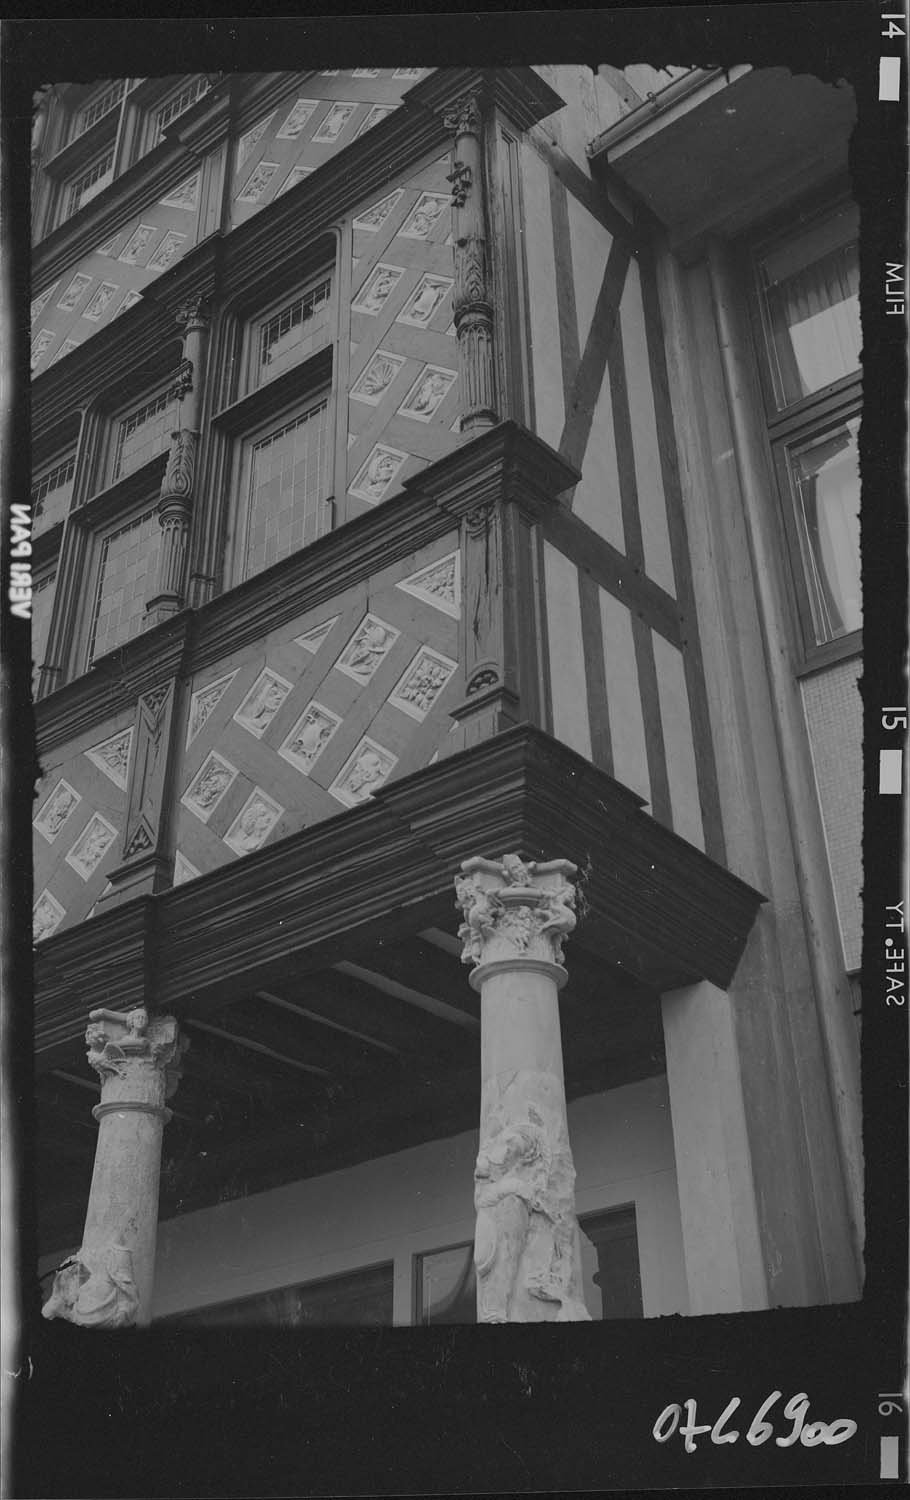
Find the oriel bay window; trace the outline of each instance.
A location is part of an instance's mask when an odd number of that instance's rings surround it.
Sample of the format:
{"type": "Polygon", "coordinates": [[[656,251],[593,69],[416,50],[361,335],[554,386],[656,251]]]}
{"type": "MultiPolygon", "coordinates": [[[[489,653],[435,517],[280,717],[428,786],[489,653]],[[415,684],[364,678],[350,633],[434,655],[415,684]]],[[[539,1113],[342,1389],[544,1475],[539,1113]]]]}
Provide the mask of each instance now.
{"type": "Polygon", "coordinates": [[[799,621],[802,663],[811,668],[859,649],[861,624],[858,435],[861,403],[858,214],[853,204],[843,203],[805,218],[799,227],[760,244],[753,259],[757,288],[756,339],[765,395],[768,429],[781,500],[799,621]]]}

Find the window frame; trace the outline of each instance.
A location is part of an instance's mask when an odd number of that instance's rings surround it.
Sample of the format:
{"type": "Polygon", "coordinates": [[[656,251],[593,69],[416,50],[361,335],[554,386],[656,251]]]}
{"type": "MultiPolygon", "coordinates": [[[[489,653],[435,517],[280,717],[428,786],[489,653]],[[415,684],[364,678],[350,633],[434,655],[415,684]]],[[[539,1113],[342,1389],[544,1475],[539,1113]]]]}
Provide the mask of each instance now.
{"type": "MultiPolygon", "coordinates": [[[[155,1326],[170,1325],[176,1328],[183,1324],[189,1327],[205,1326],[208,1314],[235,1308],[277,1295],[328,1287],[341,1282],[365,1281],[380,1272],[388,1273],[389,1322],[350,1324],[312,1322],[309,1326],[304,1319],[297,1327],[394,1327],[394,1293],[395,1265],[393,1259],[385,1259],[318,1276],[266,1288],[256,1292],[205,1304],[200,1307],[189,1308],[154,1319],[155,1326]]],[[[273,1328],[279,1331],[286,1325],[266,1323],[232,1325],[229,1319],[225,1326],[273,1328]]],[[[218,1327],[217,1318],[212,1326],[218,1327]]]]}
{"type": "MultiPolygon", "coordinates": [[[[253,572],[246,571],[252,508],[253,455],[257,444],[324,404],[324,469],[322,493],[316,502],[326,520],[312,541],[332,530],[334,521],[333,490],[335,391],[332,382],[324,378],[310,382],[289,401],[284,401],[260,415],[257,421],[237,434],[232,457],[230,492],[233,500],[225,558],[224,591],[231,590],[259,576],[287,558],[282,558],[253,572]]],[[[295,366],[272,384],[301,369],[295,366]]]]}
{"type": "Polygon", "coordinates": [[[857,417],[862,421],[863,399],[862,366],[812,393],[781,407],[778,402],[771,366],[759,271],[760,259],[769,249],[799,234],[806,227],[854,203],[847,189],[837,190],[830,188],[804,201],[795,217],[792,209],[752,228],[743,246],[744,272],[747,278],[749,319],[755,364],[762,398],[762,419],[771,477],[776,494],[786,570],[793,611],[796,676],[801,677],[862,653],[862,627],[821,642],[816,640],[810,584],[804,561],[788,461],[788,451],[821,437],[848,419],[857,417]]]}
{"type": "Polygon", "coordinates": [[[324,266],[298,281],[281,296],[271,298],[269,302],[246,320],[241,357],[240,398],[272,387],[293,370],[300,369],[335,344],[338,327],[338,272],[337,255],[330,260],[326,259],[324,266]],[[324,342],[279,373],[266,380],[260,379],[261,363],[259,356],[263,334],[267,325],[296,304],[302,302],[311,291],[316,291],[326,279],[330,285],[329,295],[324,305],[327,309],[327,332],[324,342]]]}
{"type": "Polygon", "coordinates": [[[115,164],[116,150],[114,138],[79,163],[78,167],[63,178],[60,185],[60,203],[56,221],[58,226],[68,222],[87,204],[81,197],[79,202],[71,206],[73,192],[79,182],[91,173],[102,160],[108,160],[108,166],[98,174],[97,181],[104,177],[109,169],[110,177],[103,187],[94,192],[88,202],[91,202],[115,180],[115,164]]]}
{"type": "MultiPolygon", "coordinates": [[[[83,597],[89,604],[77,611],[73,646],[65,680],[81,677],[90,672],[110,653],[126,646],[144,632],[143,628],[90,659],[100,601],[100,591],[105,543],[148,514],[157,510],[158,484],[153,487],[149,485],[137,495],[123,498],[123,503],[115,508],[105,505],[102,513],[95,515],[94,520],[81,514],[86,545],[82,574],[85,584],[83,597]]],[[[154,588],[155,576],[148,575],[154,588]]]]}

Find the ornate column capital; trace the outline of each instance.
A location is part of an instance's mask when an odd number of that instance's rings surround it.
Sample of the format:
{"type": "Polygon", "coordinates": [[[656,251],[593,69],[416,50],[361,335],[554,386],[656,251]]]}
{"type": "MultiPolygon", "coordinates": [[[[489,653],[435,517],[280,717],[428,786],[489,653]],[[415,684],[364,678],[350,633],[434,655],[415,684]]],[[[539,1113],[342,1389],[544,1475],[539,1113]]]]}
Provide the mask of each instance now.
{"type": "Polygon", "coordinates": [[[471,135],[480,136],[483,126],[482,103],[482,87],[476,84],[448,105],[442,116],[444,127],[456,136],[471,135]]]}
{"type": "Polygon", "coordinates": [[[207,326],[211,315],[210,299],[204,293],[195,293],[178,306],[175,312],[175,319],[179,326],[186,331],[197,326],[203,328],[207,326]]]}
{"type": "Polygon", "coordinates": [[[98,1120],[112,1110],[132,1109],[169,1116],[163,1102],[174,1094],[180,1075],[180,1060],[188,1045],[187,1039],[180,1037],[176,1020],[170,1016],[150,1018],[144,1006],[126,1013],[105,1009],[91,1010],[86,1031],[87,1059],[102,1080],[102,1101],[93,1111],[98,1120]]]}
{"type": "Polygon", "coordinates": [[[463,942],[462,962],[475,966],[469,980],[474,988],[480,989],[483,979],[501,965],[513,970],[516,966],[548,967],[559,988],[565,981],[562,944],[576,927],[574,878],[578,868],[568,860],[525,862],[516,854],[505,854],[498,862],[478,857],[461,862],[462,875],[456,879],[457,901],[465,917],[458,933],[463,942]]]}

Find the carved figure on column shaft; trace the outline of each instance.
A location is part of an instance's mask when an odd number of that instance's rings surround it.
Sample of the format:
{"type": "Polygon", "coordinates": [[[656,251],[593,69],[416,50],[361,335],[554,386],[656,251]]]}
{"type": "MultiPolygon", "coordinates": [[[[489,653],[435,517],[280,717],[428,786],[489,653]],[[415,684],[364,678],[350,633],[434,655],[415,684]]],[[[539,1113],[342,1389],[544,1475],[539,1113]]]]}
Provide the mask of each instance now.
{"type": "Polygon", "coordinates": [[[82,1326],[124,1327],[134,1324],[139,1304],[139,1295],[133,1275],[132,1256],[126,1247],[116,1244],[100,1249],[82,1249],[74,1256],[63,1262],[56,1274],[51,1295],[42,1309],[42,1316],[49,1320],[58,1317],[82,1326]]]}
{"type": "Polygon", "coordinates": [[[522,1260],[528,1240],[532,1214],[545,1188],[548,1171],[546,1142],[542,1131],[529,1121],[527,1126],[503,1128],[479,1153],[475,1170],[475,1206],[477,1213],[474,1254],[478,1283],[478,1321],[485,1323],[505,1323],[510,1321],[522,1260]]]}

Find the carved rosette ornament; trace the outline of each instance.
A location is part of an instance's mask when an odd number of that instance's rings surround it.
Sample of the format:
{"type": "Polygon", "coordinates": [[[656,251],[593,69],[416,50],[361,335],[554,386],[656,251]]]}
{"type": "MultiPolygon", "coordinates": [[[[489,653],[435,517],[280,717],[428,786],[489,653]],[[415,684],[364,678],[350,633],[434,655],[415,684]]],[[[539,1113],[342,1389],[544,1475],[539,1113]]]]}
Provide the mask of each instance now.
{"type": "Polygon", "coordinates": [[[453,231],[455,284],[453,298],[455,328],[458,345],[462,400],[461,435],[466,437],[495,424],[497,418],[494,370],[495,366],[493,338],[494,320],[487,265],[485,191],[483,165],[483,117],[479,93],[475,90],[464,95],[443,117],[446,128],[453,133],[452,170],[447,177],[452,186],[453,231]]]}
{"type": "Polygon", "coordinates": [[[515,853],[494,861],[478,857],[463,862],[455,890],[464,919],[459,934],[464,946],[462,960],[473,966],[469,981],[482,995],[482,1073],[480,1143],[475,1172],[476,1231],[474,1253],[478,1292],[478,1322],[588,1321],[582,1287],[579,1232],[574,1207],[574,1170],[567,1126],[557,994],[568,977],[562,965],[564,943],[576,926],[574,875],[577,868],[568,861],[527,862],[515,853]]]}
{"type": "Polygon", "coordinates": [[[101,1078],[101,1101],[92,1111],[100,1125],[82,1247],[57,1270],[52,1293],[42,1310],[45,1319],[62,1318],[83,1326],[115,1328],[148,1321],[153,1281],[162,1131],[171,1114],[164,1104],[178,1086],[180,1058],[187,1045],[172,1017],[150,1017],[144,1006],[125,1013],[102,1009],[91,1011],[86,1032],[88,1062],[101,1078]]]}

